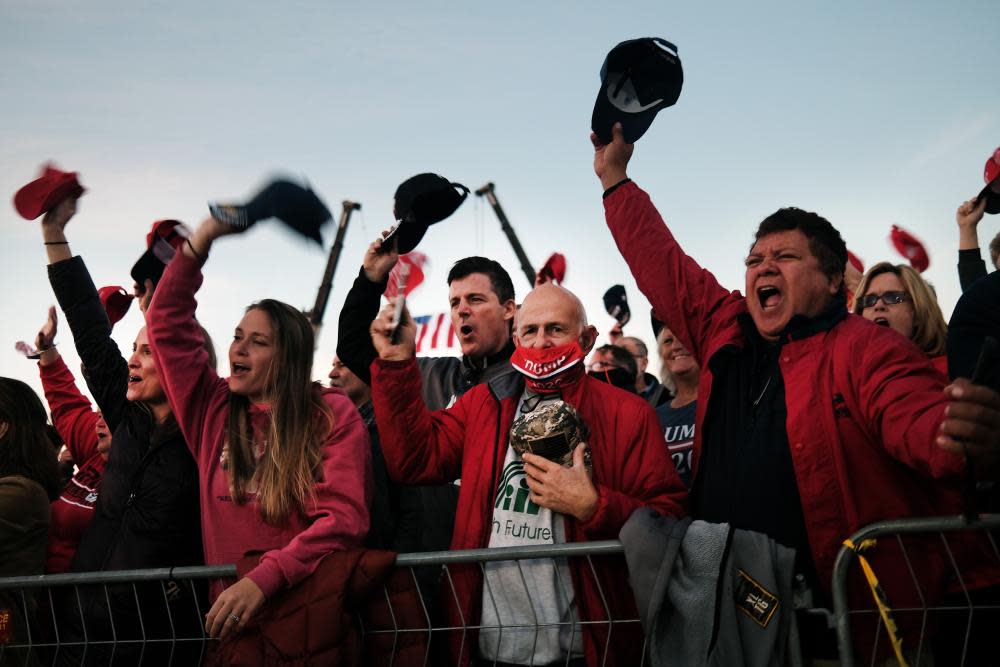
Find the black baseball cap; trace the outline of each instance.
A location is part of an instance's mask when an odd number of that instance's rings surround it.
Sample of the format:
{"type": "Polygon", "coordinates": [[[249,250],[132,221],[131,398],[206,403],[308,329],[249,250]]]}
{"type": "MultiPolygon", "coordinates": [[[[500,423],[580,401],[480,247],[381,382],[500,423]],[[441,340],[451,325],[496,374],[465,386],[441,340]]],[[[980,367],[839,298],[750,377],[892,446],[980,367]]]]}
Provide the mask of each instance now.
{"type": "Polygon", "coordinates": [[[663,38],[648,37],[621,42],[608,53],[600,72],[601,84],[592,115],[592,128],[602,143],[610,143],[612,139],[612,127],[617,122],[622,123],[624,142],[633,143],[646,132],[658,111],[675,104],[680,94],[683,82],[683,72],[676,46],[663,38]]]}
{"type": "Polygon", "coordinates": [[[630,320],[630,309],[627,301],[625,289],[623,285],[614,285],[607,290],[603,296],[603,302],[607,313],[616,320],[620,326],[625,326],[630,320]]]}
{"type": "Polygon", "coordinates": [[[397,239],[397,250],[401,255],[414,250],[426,232],[429,225],[439,222],[452,215],[468,196],[470,190],[460,183],[450,182],[443,177],[432,173],[422,173],[409,178],[398,186],[394,196],[394,216],[398,223],[393,231],[383,241],[383,247],[393,239],[397,239]]]}

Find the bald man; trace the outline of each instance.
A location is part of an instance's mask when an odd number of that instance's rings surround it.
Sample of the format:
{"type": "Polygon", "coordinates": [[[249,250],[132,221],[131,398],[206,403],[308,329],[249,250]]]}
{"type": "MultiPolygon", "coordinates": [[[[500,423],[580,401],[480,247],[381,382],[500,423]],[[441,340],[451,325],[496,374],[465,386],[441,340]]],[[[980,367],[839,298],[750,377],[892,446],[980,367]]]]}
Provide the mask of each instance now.
{"type": "MultiPolygon", "coordinates": [[[[371,325],[372,340],[380,357],[372,365],[372,397],[389,475],[399,482],[426,484],[462,478],[452,549],[528,546],[615,538],[632,511],[645,505],[671,517],[683,515],[684,488],[663,446],[655,412],[641,398],[586,376],[584,360],[597,338],[579,299],[565,288],[549,283],[539,286],[526,297],[517,317],[511,363],[519,372],[472,388],[448,409],[430,412],[421,400],[420,374],[414,359],[415,326],[405,317],[398,345],[390,341],[393,306],[385,308],[371,325]],[[528,453],[521,454],[508,444],[515,418],[528,419],[536,412],[559,406],[559,400],[575,409],[590,435],[574,449],[565,465],[528,453]]],[[[449,611],[453,623],[505,629],[480,631],[478,641],[463,643],[474,664],[598,664],[608,638],[607,625],[543,626],[568,621],[607,621],[602,593],[615,620],[636,617],[623,558],[594,560],[599,588],[586,562],[559,563],[549,560],[487,563],[485,580],[478,566],[451,570],[456,592],[449,611]]],[[[611,635],[606,664],[639,665],[643,637],[621,626],[611,635]]]]}

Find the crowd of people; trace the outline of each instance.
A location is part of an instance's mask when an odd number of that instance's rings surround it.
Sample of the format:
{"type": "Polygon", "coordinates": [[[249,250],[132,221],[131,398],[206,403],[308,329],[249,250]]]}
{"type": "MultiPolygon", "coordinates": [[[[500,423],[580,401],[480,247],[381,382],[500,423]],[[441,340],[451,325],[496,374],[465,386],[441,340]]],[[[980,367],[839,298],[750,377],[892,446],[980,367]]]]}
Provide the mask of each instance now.
{"type": "MultiPolygon", "coordinates": [[[[829,608],[834,560],[844,539],[876,520],[993,510],[984,489],[1000,476],[1000,390],[971,382],[983,341],[997,331],[1000,234],[990,243],[992,273],[981,259],[976,231],[987,201],[968,200],[958,210],[960,280],[965,293],[949,325],[929,284],[910,266],[879,262],[863,273],[851,271],[842,234],[820,214],[783,207],[760,223],[747,257],[745,290],[728,290],[681,248],[647,195],[627,174],[634,148],[615,125],[609,144],[591,136],[608,227],[639,288],[653,306],[654,346],[617,328],[603,347],[579,297],[545,277],[519,299],[506,268],[485,256],[460,259],[447,275],[450,312],[462,356],[417,357],[415,321],[383,296],[400,253],[388,230],[370,245],[340,312],[336,355],[325,387],[313,380],[314,330],[302,311],[270,298],[250,304],[235,329],[227,354],[228,379],[217,374],[214,343],[198,322],[196,296],[214,245],[242,230],[212,216],[192,231],[176,223],[155,226],[150,241],[170,246],[133,290],[145,320],[127,357],[111,339],[123,295],[94,285],[83,258],[72,253],[67,233],[81,191],[69,190],[40,220],[49,280],[82,362],[92,407],[55,346],[59,317],[53,307],[33,343],[48,413],[37,395],[22,382],[0,377],[0,576],[252,562],[237,580],[162,594],[159,588],[81,588],[76,603],[50,601],[55,615],[65,640],[202,633],[222,641],[261,630],[258,620],[276,600],[297,590],[329,555],[361,548],[409,552],[547,545],[614,539],[638,510],[752,531],[794,552],[794,583],[829,608]],[[56,462],[63,447],[74,463],[66,480],[56,462]],[[194,601],[207,613],[196,619],[178,611],[194,601]],[[649,373],[651,349],[660,359],[661,377],[649,373]]],[[[623,558],[591,560],[539,559],[422,569],[417,578],[431,623],[482,628],[472,640],[434,647],[435,660],[487,665],[639,665],[644,642],[636,627],[612,630],[600,620],[639,615],[623,558]]],[[[1000,598],[1000,564],[984,538],[963,536],[948,567],[939,543],[914,537],[908,557],[922,586],[915,592],[902,564],[904,541],[882,543],[867,555],[892,606],[912,609],[969,594],[994,605],[1000,598]]],[[[963,649],[971,665],[997,662],[989,631],[1000,623],[996,610],[976,615],[965,648],[945,620],[930,626],[928,650],[944,665],[963,649]]],[[[802,651],[809,660],[836,659],[835,636],[817,616],[798,616],[802,651]]],[[[13,609],[13,637],[22,640],[37,607],[0,597],[0,609],[13,609]]],[[[62,657],[104,665],[111,657],[100,649],[62,657]]],[[[872,644],[877,626],[855,633],[859,647],[872,644]]],[[[116,659],[136,657],[119,647],[116,659]]]]}

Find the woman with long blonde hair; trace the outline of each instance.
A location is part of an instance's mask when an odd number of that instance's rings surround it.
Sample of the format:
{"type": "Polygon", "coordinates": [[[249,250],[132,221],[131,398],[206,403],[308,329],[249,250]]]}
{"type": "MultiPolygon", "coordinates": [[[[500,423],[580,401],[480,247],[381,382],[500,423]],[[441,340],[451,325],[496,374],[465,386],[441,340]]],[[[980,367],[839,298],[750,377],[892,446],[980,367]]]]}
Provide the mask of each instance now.
{"type": "Polygon", "coordinates": [[[881,262],[872,266],[863,276],[856,291],[852,311],[877,324],[892,328],[911,340],[943,371],[947,372],[946,344],[947,326],[932,288],[916,270],[906,265],[894,265],[888,262],[881,262]]]}
{"type": "Polygon", "coordinates": [[[229,351],[230,377],[222,380],[204,361],[199,341],[202,333],[194,323],[195,293],[202,283],[201,267],[215,239],[234,230],[210,218],[204,221],[168,266],[146,314],[150,340],[169,401],[199,466],[205,559],[207,564],[233,564],[250,551],[264,551],[258,565],[225,590],[211,590],[212,604],[205,621],[209,635],[224,637],[247,624],[267,599],[307,578],[329,552],[360,546],[369,526],[368,503],[371,493],[371,467],[367,431],[349,398],[341,390],[322,387],[311,379],[314,339],[311,324],[300,311],[280,301],[266,299],[250,305],[236,328],[229,351]]]}

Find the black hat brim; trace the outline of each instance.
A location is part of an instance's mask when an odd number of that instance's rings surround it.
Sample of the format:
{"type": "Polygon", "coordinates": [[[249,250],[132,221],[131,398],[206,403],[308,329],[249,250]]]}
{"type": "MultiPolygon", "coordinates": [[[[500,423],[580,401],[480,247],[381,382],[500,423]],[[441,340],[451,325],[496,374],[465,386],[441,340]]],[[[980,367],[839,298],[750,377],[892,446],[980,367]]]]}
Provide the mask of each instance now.
{"type": "Polygon", "coordinates": [[[982,190],[977,197],[976,204],[978,205],[981,200],[985,198],[986,202],[985,213],[990,214],[995,214],[1000,213],[1000,193],[995,192],[992,188],[1000,179],[995,179],[982,190]]]}
{"type": "Polygon", "coordinates": [[[146,279],[151,280],[154,286],[157,285],[165,269],[165,264],[148,248],[133,266],[130,274],[137,285],[143,286],[146,279]]]}

